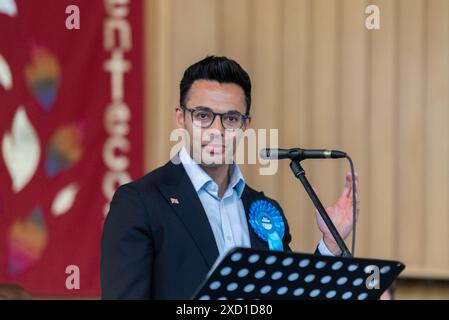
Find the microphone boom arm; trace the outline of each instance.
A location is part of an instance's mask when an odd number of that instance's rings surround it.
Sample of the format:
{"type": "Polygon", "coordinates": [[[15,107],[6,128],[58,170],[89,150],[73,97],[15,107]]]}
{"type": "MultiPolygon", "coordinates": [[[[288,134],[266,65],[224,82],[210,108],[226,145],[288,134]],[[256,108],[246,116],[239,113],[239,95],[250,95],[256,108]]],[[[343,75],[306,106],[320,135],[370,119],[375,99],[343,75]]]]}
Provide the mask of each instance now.
{"type": "Polygon", "coordinates": [[[326,211],[318,197],[306,177],[304,169],[301,165],[299,160],[291,160],[290,167],[294,174],[296,178],[300,180],[313,203],[315,207],[318,211],[323,220],[330,231],[337,244],[342,252],[342,257],[352,257],[352,255],[347,247],[345,243],[326,211]]]}

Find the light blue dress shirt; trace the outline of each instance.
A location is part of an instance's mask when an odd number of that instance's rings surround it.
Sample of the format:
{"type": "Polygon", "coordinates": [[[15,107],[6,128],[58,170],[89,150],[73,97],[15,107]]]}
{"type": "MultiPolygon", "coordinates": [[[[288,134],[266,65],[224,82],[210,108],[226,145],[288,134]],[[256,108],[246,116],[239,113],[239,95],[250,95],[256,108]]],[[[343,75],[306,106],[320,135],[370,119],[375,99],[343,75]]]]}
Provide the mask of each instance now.
{"type": "MultiPolygon", "coordinates": [[[[218,186],[213,180],[190,156],[186,150],[182,148],[179,153],[179,158],[197,193],[204,209],[213,232],[220,256],[224,254],[233,247],[251,247],[249,235],[248,224],[241,196],[245,187],[245,181],[238,165],[234,164],[231,167],[231,174],[229,184],[222,198],[218,197],[218,186]]],[[[317,248],[322,255],[331,255],[322,238],[317,248]]]]}
{"type": "Polygon", "coordinates": [[[251,247],[247,220],[241,196],[245,187],[245,181],[239,167],[235,164],[231,166],[231,173],[229,185],[221,199],[218,195],[218,185],[212,179],[190,156],[183,147],[179,154],[180,160],[186,171],[198,195],[206,214],[213,232],[220,255],[224,254],[230,249],[237,246],[242,247],[251,247]]]}

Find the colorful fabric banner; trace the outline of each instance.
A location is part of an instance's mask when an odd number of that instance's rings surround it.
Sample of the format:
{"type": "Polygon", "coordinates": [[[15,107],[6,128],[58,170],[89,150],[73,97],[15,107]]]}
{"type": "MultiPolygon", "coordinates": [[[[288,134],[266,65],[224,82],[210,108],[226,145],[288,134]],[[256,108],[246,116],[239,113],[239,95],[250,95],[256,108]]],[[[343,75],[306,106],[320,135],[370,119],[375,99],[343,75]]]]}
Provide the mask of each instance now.
{"type": "Polygon", "coordinates": [[[142,175],[144,168],[143,162],[142,23],[142,1],[90,0],[47,0],[31,1],[0,1],[0,283],[17,283],[36,296],[72,296],[87,297],[100,295],[99,272],[101,230],[111,197],[118,186],[142,175]]]}

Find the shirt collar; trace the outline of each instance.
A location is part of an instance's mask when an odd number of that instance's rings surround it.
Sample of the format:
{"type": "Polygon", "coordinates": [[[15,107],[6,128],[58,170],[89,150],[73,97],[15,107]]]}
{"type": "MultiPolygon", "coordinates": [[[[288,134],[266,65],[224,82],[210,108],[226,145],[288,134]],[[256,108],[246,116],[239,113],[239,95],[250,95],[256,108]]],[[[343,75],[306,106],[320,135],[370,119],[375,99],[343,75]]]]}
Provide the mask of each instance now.
{"type": "Polygon", "coordinates": [[[239,198],[240,198],[243,192],[245,185],[245,181],[241,171],[240,170],[239,166],[235,164],[234,163],[231,167],[231,171],[232,171],[230,179],[230,184],[229,182],[230,187],[235,189],[239,198]]]}
{"type": "MultiPolygon", "coordinates": [[[[208,184],[215,184],[211,177],[202,169],[200,165],[193,160],[184,147],[182,147],[179,153],[179,157],[181,162],[185,169],[197,193],[208,184]]],[[[236,191],[239,198],[240,198],[243,192],[245,185],[245,181],[243,176],[240,170],[239,166],[234,163],[231,167],[231,173],[230,180],[228,188],[234,188],[236,191]]]]}

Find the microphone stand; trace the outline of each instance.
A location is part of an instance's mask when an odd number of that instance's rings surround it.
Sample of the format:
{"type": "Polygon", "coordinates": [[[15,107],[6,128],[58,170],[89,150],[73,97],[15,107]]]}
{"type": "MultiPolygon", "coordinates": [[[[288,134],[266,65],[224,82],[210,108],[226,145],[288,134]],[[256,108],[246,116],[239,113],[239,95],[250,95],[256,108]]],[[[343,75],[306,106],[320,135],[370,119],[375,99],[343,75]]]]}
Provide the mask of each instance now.
{"type": "Polygon", "coordinates": [[[296,178],[300,180],[309,196],[332,235],[340,249],[343,257],[351,257],[352,255],[337,230],[319,199],[306,177],[305,172],[303,168],[300,163],[300,160],[291,160],[290,167],[294,174],[296,178]]]}

